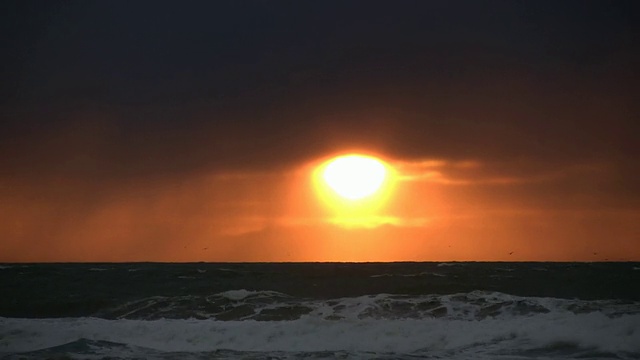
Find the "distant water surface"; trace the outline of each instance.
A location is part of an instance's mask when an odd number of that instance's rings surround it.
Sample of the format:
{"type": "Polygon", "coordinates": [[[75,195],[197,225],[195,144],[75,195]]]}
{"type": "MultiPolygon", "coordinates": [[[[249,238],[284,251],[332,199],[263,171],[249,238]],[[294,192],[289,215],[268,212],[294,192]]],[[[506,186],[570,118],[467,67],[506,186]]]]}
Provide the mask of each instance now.
{"type": "Polygon", "coordinates": [[[185,264],[128,263],[102,264],[0,264],[0,359],[88,358],[97,359],[237,359],[304,359],[409,359],[422,358],[445,359],[574,359],[640,359],[640,263],[312,263],[244,264],[197,263],[185,264]]]}

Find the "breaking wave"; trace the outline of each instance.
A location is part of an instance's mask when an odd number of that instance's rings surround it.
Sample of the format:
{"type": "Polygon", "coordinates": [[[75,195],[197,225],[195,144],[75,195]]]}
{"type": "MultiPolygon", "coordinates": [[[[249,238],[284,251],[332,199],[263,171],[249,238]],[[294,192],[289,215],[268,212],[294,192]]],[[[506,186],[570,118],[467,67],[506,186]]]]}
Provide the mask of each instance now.
{"type": "Polygon", "coordinates": [[[255,320],[262,321],[285,320],[295,320],[307,316],[328,320],[397,319],[413,319],[440,318],[452,320],[481,320],[487,318],[504,319],[517,316],[531,316],[539,314],[557,314],[565,316],[581,314],[597,313],[610,318],[626,315],[640,314],[640,306],[638,302],[615,300],[578,300],[516,296],[495,292],[476,291],[468,293],[445,295],[426,295],[418,296],[383,294],[325,300],[296,298],[276,291],[253,291],[241,289],[227,291],[207,296],[195,296],[191,295],[174,297],[155,296],[125,303],[119,306],[98,312],[93,316],[108,319],[131,319],[154,320],[165,318],[182,319],[191,318],[227,321],[234,320],[255,320]]]}
{"type": "Polygon", "coordinates": [[[155,297],[124,304],[103,317],[44,319],[0,318],[0,351],[7,359],[54,358],[59,355],[83,357],[109,357],[118,359],[149,358],[176,359],[185,357],[185,353],[198,354],[197,358],[335,358],[376,358],[397,354],[393,358],[418,356],[455,358],[493,358],[534,357],[560,358],[577,357],[633,359],[640,357],[640,307],[638,303],[607,300],[588,301],[514,296],[501,293],[477,291],[450,295],[408,296],[381,294],[348,298],[320,300],[302,300],[274,291],[230,290],[199,299],[189,296],[173,298],[155,297]],[[186,319],[182,317],[189,307],[200,304],[204,307],[191,312],[199,315],[186,319]]]}

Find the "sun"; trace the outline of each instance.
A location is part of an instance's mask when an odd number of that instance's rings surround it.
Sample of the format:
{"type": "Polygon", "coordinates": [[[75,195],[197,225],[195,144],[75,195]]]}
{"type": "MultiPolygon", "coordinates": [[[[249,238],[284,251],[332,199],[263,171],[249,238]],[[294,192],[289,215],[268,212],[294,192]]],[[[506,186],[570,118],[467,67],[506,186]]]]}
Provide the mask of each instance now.
{"type": "Polygon", "coordinates": [[[344,153],[339,155],[326,158],[321,162],[314,164],[312,179],[316,194],[328,212],[325,221],[338,226],[348,228],[374,228],[384,223],[390,214],[384,208],[388,205],[397,181],[397,175],[395,170],[389,163],[375,156],[358,153],[344,153]]]}
{"type": "Polygon", "coordinates": [[[385,181],[388,176],[388,172],[384,163],[376,158],[369,156],[354,154],[340,156],[330,160],[322,172],[322,178],[327,185],[337,194],[343,198],[350,200],[359,200],[371,196],[380,190],[385,181]]]}

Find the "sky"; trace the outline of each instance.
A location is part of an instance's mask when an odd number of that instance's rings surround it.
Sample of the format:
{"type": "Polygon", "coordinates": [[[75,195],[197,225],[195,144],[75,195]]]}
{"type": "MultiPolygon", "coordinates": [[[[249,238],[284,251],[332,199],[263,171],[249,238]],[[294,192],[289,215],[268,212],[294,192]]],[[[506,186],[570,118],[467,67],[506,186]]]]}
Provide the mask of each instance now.
{"type": "Polygon", "coordinates": [[[189,1],[96,2],[90,1],[3,1],[0,5],[1,48],[0,93],[0,262],[140,261],[640,261],[640,163],[638,91],[640,6],[634,1],[189,1]],[[314,184],[313,173],[330,158],[351,153],[374,155],[394,170],[394,183],[380,203],[366,210],[369,221],[359,224],[341,222],[341,205],[329,204],[314,184]]]}

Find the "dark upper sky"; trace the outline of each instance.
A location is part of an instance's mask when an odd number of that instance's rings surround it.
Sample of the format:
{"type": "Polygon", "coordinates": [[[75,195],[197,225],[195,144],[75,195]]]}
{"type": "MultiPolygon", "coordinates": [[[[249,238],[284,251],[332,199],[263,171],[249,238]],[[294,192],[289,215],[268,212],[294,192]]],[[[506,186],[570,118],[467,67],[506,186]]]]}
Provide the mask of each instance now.
{"type": "MultiPolygon", "coordinates": [[[[9,1],[2,4],[3,55],[1,112],[10,125],[2,132],[1,167],[12,172],[33,170],[82,151],[96,167],[127,176],[137,172],[152,174],[220,166],[237,167],[287,163],[341,147],[372,147],[400,157],[527,158],[549,161],[605,159],[622,163],[634,160],[637,153],[634,133],[637,113],[638,5],[633,1],[343,1],[301,2],[297,1],[155,2],[9,1]]],[[[98,169],[69,168],[84,174],[98,169]]]]}
{"type": "MultiPolygon", "coordinates": [[[[545,204],[572,203],[635,210],[640,210],[638,124],[639,5],[638,1],[473,1],[148,1],[122,2],[72,1],[4,1],[0,4],[1,30],[0,105],[2,120],[0,135],[0,192],[18,199],[4,210],[24,207],[26,219],[44,203],[57,211],[60,199],[72,202],[73,213],[82,213],[84,205],[101,196],[117,196],[121,184],[186,179],[195,174],[287,169],[327,154],[350,149],[373,151],[403,162],[433,159],[482,162],[485,176],[545,179],[578,167],[601,169],[593,178],[543,183],[516,190],[534,199],[545,195],[545,204]]],[[[493,198],[517,196],[504,191],[493,198]]]]}

